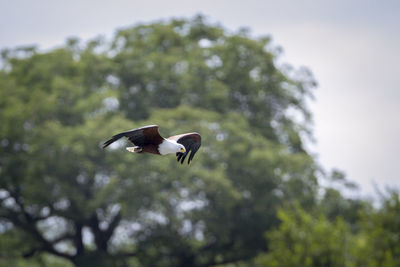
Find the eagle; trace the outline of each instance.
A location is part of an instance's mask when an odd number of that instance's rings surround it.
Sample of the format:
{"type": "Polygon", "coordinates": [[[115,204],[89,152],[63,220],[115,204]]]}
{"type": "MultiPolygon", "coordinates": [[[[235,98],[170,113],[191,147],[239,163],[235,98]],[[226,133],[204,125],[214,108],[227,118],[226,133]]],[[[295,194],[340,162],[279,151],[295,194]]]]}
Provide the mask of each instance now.
{"type": "Polygon", "coordinates": [[[190,163],[201,145],[201,135],[195,132],[186,133],[164,138],[158,133],[158,125],[149,125],[116,134],[103,144],[103,149],[124,136],[135,145],[132,147],[125,147],[129,152],[142,153],[146,152],[149,153],[161,155],[176,153],[177,161],[183,163],[190,151],[187,163],[190,163]]]}

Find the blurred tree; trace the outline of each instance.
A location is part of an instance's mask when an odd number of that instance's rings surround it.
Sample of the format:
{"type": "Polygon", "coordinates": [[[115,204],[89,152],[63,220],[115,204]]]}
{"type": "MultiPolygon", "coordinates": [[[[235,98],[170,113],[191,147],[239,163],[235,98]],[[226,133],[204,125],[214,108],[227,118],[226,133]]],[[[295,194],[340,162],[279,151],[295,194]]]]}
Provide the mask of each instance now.
{"type": "Polygon", "coordinates": [[[399,220],[400,208],[400,198],[397,190],[389,190],[386,195],[381,193],[382,202],[380,207],[375,207],[366,201],[362,202],[362,208],[355,206],[352,210],[356,215],[349,216],[349,212],[348,205],[356,202],[346,200],[331,188],[327,193],[329,199],[333,194],[335,199],[339,200],[337,206],[344,210],[332,209],[331,201],[327,202],[324,198],[314,210],[307,212],[296,203],[288,205],[278,211],[278,216],[281,222],[278,228],[270,230],[267,234],[269,247],[268,252],[262,253],[253,261],[251,266],[339,266],[355,267],[359,266],[374,267],[383,266],[390,267],[399,265],[400,259],[400,246],[398,241],[400,234],[399,220]],[[347,221],[343,220],[341,213],[349,217],[347,221]],[[340,213],[336,217],[332,211],[340,213]]]}
{"type": "Polygon", "coordinates": [[[349,224],[353,233],[359,230],[360,213],[361,215],[369,205],[369,203],[363,199],[352,197],[345,197],[343,192],[348,195],[358,189],[356,185],[348,180],[346,178],[344,173],[334,168],[331,172],[324,176],[326,185],[324,186],[320,186],[321,190],[320,198],[318,202],[318,207],[321,213],[324,213],[331,222],[340,216],[349,224]]]}
{"type": "Polygon", "coordinates": [[[363,266],[374,267],[383,266],[387,267],[392,266],[399,266],[400,260],[400,196],[398,191],[390,190],[385,194],[381,194],[382,200],[380,209],[374,209],[372,206],[363,213],[360,222],[360,230],[357,236],[357,242],[352,251],[356,260],[357,266],[363,266]]]}
{"type": "Polygon", "coordinates": [[[283,201],[295,200],[307,207],[314,205],[317,189],[316,177],[317,167],[313,159],[303,147],[302,138],[310,134],[310,115],[305,103],[315,83],[308,71],[281,70],[276,64],[277,56],[268,38],[250,38],[245,31],[229,35],[221,26],[207,24],[200,15],[191,20],[174,20],[119,30],[111,44],[99,38],[84,45],[72,38],[63,47],[42,54],[31,48],[3,51],[3,68],[0,72],[0,204],[0,241],[14,240],[17,253],[32,257],[49,254],[63,258],[77,266],[209,266],[250,259],[267,248],[263,233],[278,224],[276,209],[283,201]],[[203,145],[191,166],[178,165],[173,156],[135,155],[123,152],[123,141],[104,151],[100,149],[101,142],[117,132],[147,124],[159,124],[161,133],[165,136],[187,131],[198,131],[203,137],[203,145]]]}
{"type": "Polygon", "coordinates": [[[268,232],[268,236],[270,247],[268,252],[258,257],[257,262],[259,266],[285,266],[289,267],[306,266],[352,266],[352,257],[350,250],[353,245],[353,238],[350,232],[348,224],[344,220],[339,217],[332,222],[327,219],[322,213],[318,214],[307,213],[299,205],[295,205],[281,210],[278,213],[279,218],[282,222],[278,228],[268,232]]]}

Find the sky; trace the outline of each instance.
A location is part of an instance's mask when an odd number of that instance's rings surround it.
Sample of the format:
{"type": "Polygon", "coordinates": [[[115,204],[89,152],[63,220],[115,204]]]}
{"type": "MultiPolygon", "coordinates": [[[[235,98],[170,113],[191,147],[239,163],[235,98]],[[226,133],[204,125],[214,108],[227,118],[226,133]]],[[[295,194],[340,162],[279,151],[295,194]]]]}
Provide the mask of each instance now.
{"type": "Polygon", "coordinates": [[[275,45],[284,49],[280,60],[295,67],[306,66],[312,71],[318,83],[314,100],[308,103],[314,117],[313,131],[317,143],[309,144],[310,151],[315,154],[318,162],[328,171],[334,168],[342,170],[350,180],[359,185],[360,190],[353,194],[368,196],[374,195],[376,187],[383,191],[387,187],[400,188],[400,156],[400,69],[398,65],[400,61],[400,1],[394,0],[325,0],[321,1],[305,0],[267,0],[263,1],[213,0],[192,1],[182,0],[148,0],[144,1],[128,0],[88,0],[84,1],[72,0],[67,1],[53,0],[0,0],[0,49],[36,44],[42,51],[63,45],[68,37],[77,37],[84,41],[100,36],[111,38],[116,30],[143,23],[149,23],[172,18],[191,18],[197,14],[202,14],[212,23],[218,23],[231,32],[243,27],[250,28],[252,37],[271,36],[275,45]]]}

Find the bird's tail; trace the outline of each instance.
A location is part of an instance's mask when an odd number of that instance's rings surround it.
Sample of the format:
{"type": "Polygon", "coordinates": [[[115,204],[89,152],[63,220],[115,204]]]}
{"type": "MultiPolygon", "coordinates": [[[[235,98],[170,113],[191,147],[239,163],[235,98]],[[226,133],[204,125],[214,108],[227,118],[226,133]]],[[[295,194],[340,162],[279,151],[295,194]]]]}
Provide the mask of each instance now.
{"type": "Polygon", "coordinates": [[[120,134],[115,135],[110,139],[104,143],[102,148],[104,149],[105,148],[122,137],[124,136],[124,133],[120,133],[120,134]]]}

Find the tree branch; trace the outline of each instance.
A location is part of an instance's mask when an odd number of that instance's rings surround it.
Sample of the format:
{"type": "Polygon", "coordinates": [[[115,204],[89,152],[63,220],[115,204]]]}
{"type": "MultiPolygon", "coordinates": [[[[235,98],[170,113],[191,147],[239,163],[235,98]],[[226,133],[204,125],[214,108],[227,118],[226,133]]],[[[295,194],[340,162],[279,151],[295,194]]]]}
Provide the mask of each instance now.
{"type": "Polygon", "coordinates": [[[113,234],[114,232],[114,231],[119,224],[122,218],[122,216],[121,211],[118,211],[118,212],[114,217],[109,225],[108,229],[104,232],[105,237],[105,241],[108,242],[113,234]]]}
{"type": "Polygon", "coordinates": [[[83,239],[82,234],[82,230],[83,226],[82,223],[78,222],[76,222],[75,225],[75,230],[74,241],[76,248],[77,252],[76,255],[81,255],[84,251],[83,239]]]}
{"type": "Polygon", "coordinates": [[[91,229],[93,233],[94,237],[94,239],[97,249],[104,251],[107,251],[107,242],[104,238],[104,232],[100,229],[99,224],[99,220],[96,213],[94,213],[90,218],[88,222],[91,229]]]}
{"type": "Polygon", "coordinates": [[[11,222],[16,227],[29,234],[33,236],[38,243],[37,247],[31,249],[31,250],[23,255],[27,257],[33,256],[36,252],[41,251],[45,251],[54,255],[65,258],[71,260],[73,256],[69,254],[57,251],[54,247],[55,242],[50,241],[44,238],[44,237],[36,227],[36,222],[29,213],[23,210],[24,205],[20,205],[22,212],[23,217],[19,216],[20,213],[18,213],[9,209],[3,209],[7,212],[1,215],[4,219],[5,218],[11,222]]]}

